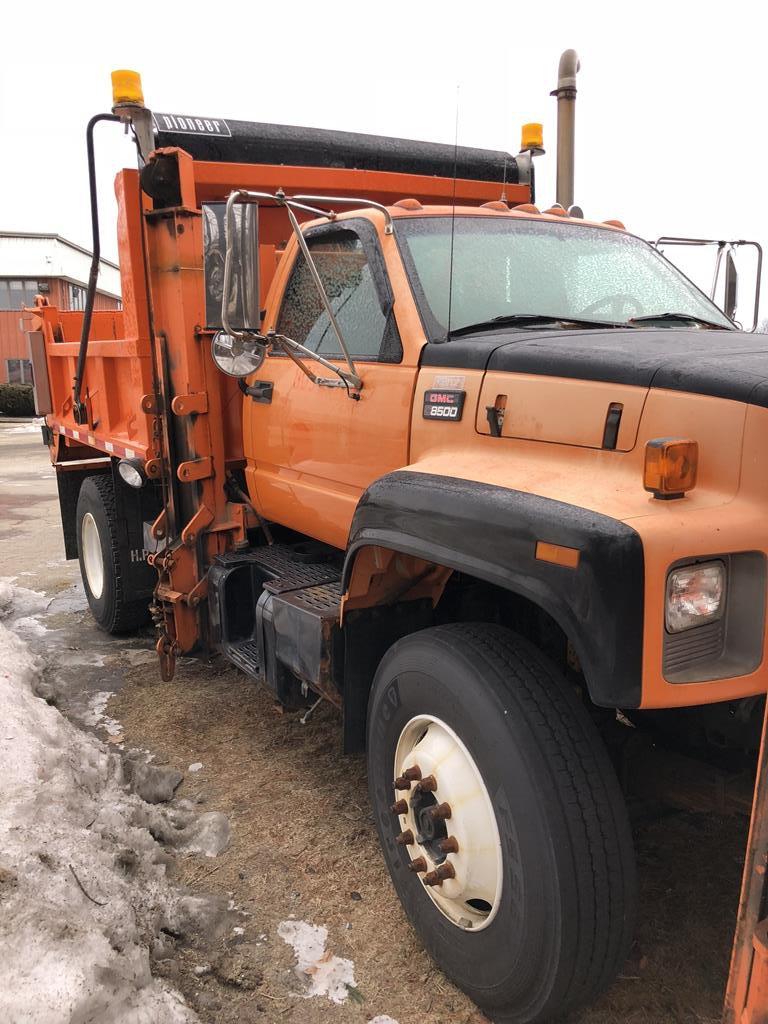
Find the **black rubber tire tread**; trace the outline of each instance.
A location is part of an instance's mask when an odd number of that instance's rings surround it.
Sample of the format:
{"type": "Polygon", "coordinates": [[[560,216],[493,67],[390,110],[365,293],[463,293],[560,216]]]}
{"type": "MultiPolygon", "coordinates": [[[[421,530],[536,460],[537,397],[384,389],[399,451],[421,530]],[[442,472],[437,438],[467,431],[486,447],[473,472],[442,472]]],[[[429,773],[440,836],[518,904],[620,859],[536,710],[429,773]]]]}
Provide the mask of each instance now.
{"type": "Polygon", "coordinates": [[[116,508],[113,480],[107,473],[91,475],[83,481],[78,499],[76,522],[80,569],[83,583],[93,616],[99,626],[108,633],[114,635],[134,632],[147,623],[150,618],[147,599],[132,600],[125,585],[118,538],[120,523],[116,508]],[[81,521],[86,512],[90,510],[96,519],[100,510],[102,523],[98,523],[104,561],[105,581],[105,593],[102,601],[95,600],[89,589],[80,547],[81,521]]]}
{"type": "Polygon", "coordinates": [[[628,865],[631,873],[631,892],[635,884],[634,853],[622,795],[602,742],[584,708],[554,665],[528,641],[504,628],[469,624],[451,628],[495,669],[506,678],[514,692],[537,736],[557,780],[562,809],[568,823],[578,880],[580,942],[569,989],[558,1012],[589,1002],[614,979],[629,953],[634,925],[634,904],[627,915],[625,873],[628,865]],[[617,828],[617,819],[625,818],[625,828],[617,828]]]}
{"type": "Polygon", "coordinates": [[[435,627],[410,636],[394,645],[382,661],[376,680],[387,675],[387,664],[404,644],[426,640],[465,662],[488,689],[502,699],[498,712],[523,719],[534,747],[540,752],[539,771],[549,771],[552,784],[542,788],[546,813],[552,821],[563,822],[570,850],[565,855],[561,841],[558,855],[572,865],[569,898],[576,907],[575,919],[564,922],[561,950],[562,965],[544,1005],[535,1012],[512,1006],[485,1005],[480,992],[454,978],[497,1021],[518,1022],[549,1021],[592,1000],[613,981],[627,957],[633,936],[636,898],[635,861],[631,833],[623,797],[602,741],[585,708],[555,664],[527,640],[505,628],[485,623],[461,623],[435,627]]]}

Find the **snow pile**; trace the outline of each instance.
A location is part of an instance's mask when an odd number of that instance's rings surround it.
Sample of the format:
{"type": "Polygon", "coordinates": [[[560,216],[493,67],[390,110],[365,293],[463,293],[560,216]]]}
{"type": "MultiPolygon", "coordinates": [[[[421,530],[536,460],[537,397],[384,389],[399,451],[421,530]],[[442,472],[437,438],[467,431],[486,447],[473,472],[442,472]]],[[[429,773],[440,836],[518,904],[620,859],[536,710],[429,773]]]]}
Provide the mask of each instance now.
{"type": "Polygon", "coordinates": [[[45,423],[44,418],[35,419],[31,422],[15,426],[4,426],[4,433],[9,434],[35,434],[39,433],[41,428],[45,423]]]}
{"type": "Polygon", "coordinates": [[[326,926],[316,926],[304,921],[287,920],[280,923],[278,927],[278,934],[285,942],[293,947],[297,962],[297,970],[308,978],[311,983],[305,997],[325,996],[334,1003],[340,1004],[346,1001],[351,990],[357,990],[354,975],[354,964],[351,960],[338,957],[325,950],[328,934],[326,926]]]}
{"type": "Polygon", "coordinates": [[[186,896],[169,884],[166,872],[170,858],[153,836],[190,850],[217,851],[228,841],[228,824],[204,822],[186,808],[167,809],[149,805],[127,789],[121,760],[94,737],[75,728],[61,713],[37,697],[43,665],[23,640],[6,625],[13,613],[28,613],[26,594],[0,581],[0,647],[0,1020],[19,1024],[55,1024],[97,1022],[101,1024],[187,1024],[198,1019],[175,992],[150,974],[149,946],[163,944],[162,930],[179,935],[222,929],[226,909],[199,897],[186,896]]]}

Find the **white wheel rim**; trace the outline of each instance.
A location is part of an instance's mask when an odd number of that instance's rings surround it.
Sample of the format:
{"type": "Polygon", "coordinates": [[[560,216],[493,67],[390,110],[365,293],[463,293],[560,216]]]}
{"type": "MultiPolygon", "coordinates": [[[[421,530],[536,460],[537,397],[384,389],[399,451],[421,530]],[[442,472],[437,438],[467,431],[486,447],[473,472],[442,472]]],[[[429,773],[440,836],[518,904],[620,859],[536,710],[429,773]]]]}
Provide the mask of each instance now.
{"type": "Polygon", "coordinates": [[[104,583],[104,569],[101,544],[98,528],[92,513],[85,513],[81,526],[81,549],[84,567],[89,590],[94,598],[99,599],[102,595],[104,583]]]}
{"type": "Polygon", "coordinates": [[[419,770],[422,781],[432,776],[436,784],[435,790],[425,791],[414,778],[408,790],[395,789],[395,799],[407,802],[407,812],[398,815],[401,831],[400,842],[413,836],[413,842],[403,843],[412,863],[423,856],[427,868],[418,872],[427,893],[441,913],[461,930],[476,932],[488,927],[498,911],[502,893],[503,867],[500,837],[492,801],[477,765],[459,736],[446,724],[433,716],[421,715],[410,720],[401,732],[395,754],[395,778],[400,779],[411,769],[411,775],[419,770]],[[433,822],[429,809],[444,803],[450,807],[450,817],[433,822]],[[445,852],[439,848],[441,838],[455,838],[458,850],[445,852]],[[444,877],[436,884],[426,884],[442,866],[443,872],[453,870],[453,877],[444,877]]]}

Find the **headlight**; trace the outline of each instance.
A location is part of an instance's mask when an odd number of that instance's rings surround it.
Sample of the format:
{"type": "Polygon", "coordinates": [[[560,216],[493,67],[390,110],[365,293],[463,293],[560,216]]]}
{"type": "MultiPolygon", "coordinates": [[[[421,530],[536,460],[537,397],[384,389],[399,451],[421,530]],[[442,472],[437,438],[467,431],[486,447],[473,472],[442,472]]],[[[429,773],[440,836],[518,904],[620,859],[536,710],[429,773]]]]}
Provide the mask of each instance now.
{"type": "Polygon", "coordinates": [[[138,459],[124,459],[119,461],[118,466],[118,473],[125,483],[132,487],[137,489],[143,487],[145,480],[142,461],[138,459]]]}
{"type": "Polygon", "coordinates": [[[712,562],[672,570],[668,577],[666,595],[666,628],[671,633],[677,633],[719,619],[724,612],[726,572],[723,562],[712,562]]]}

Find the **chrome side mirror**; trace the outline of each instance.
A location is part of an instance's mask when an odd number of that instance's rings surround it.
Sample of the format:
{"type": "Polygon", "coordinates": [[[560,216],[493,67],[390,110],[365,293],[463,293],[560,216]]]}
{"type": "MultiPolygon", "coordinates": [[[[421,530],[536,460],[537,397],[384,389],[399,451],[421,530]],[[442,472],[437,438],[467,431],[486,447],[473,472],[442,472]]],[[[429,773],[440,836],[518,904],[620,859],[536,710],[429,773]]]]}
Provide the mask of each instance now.
{"type": "Polygon", "coordinates": [[[203,222],[204,278],[206,309],[206,325],[209,329],[222,330],[236,338],[244,334],[259,335],[261,330],[259,258],[258,205],[251,201],[238,201],[239,195],[235,192],[226,203],[202,203],[203,222]]]}
{"type": "Polygon", "coordinates": [[[214,363],[226,375],[243,379],[257,372],[261,366],[266,355],[266,346],[255,338],[244,334],[241,338],[233,336],[223,331],[219,331],[214,335],[211,345],[211,352],[214,363]]]}

